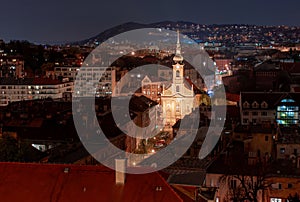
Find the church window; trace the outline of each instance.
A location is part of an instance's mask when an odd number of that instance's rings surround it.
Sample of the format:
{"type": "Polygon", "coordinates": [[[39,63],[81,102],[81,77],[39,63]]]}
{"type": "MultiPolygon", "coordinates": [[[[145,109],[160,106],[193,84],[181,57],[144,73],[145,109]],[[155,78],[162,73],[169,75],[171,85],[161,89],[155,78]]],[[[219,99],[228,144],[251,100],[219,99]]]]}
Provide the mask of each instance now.
{"type": "Polygon", "coordinates": [[[176,105],[176,112],[180,112],[180,107],[178,102],[176,105]]]}
{"type": "Polygon", "coordinates": [[[178,69],[176,72],[176,77],[180,77],[180,71],[178,69]]]}

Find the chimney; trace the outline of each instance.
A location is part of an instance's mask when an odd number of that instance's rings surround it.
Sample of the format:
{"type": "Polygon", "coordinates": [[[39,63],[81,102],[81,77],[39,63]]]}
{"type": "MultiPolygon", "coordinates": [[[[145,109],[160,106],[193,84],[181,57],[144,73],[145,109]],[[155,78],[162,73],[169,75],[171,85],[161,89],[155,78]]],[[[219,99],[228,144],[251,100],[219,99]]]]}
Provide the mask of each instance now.
{"type": "Polygon", "coordinates": [[[116,184],[123,185],[125,184],[125,180],[126,168],[126,163],[127,163],[126,159],[115,159],[115,172],[116,184]]]}
{"type": "Polygon", "coordinates": [[[297,167],[299,170],[300,166],[300,157],[298,155],[297,160],[297,167]]]}

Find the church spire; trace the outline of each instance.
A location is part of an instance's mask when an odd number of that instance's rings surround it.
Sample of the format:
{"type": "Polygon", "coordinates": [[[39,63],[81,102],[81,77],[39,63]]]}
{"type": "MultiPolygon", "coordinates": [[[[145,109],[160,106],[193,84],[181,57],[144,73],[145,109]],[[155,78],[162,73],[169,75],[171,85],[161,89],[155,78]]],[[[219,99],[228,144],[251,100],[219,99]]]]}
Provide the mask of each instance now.
{"type": "Polygon", "coordinates": [[[179,30],[177,30],[177,42],[176,51],[176,55],[181,55],[181,50],[180,41],[180,37],[179,30]]]}
{"type": "Polygon", "coordinates": [[[181,54],[181,51],[180,38],[179,30],[177,30],[177,39],[176,52],[174,57],[173,60],[175,63],[181,63],[183,60],[183,58],[181,54]]]}

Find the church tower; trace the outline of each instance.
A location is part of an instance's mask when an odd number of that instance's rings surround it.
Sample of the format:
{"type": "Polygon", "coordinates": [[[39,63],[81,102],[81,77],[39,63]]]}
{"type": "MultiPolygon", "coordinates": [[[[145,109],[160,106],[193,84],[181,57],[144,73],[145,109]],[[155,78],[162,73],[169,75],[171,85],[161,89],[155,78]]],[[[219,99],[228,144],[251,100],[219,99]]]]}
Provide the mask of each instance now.
{"type": "Polygon", "coordinates": [[[180,40],[179,29],[177,32],[177,39],[176,52],[174,58],[173,56],[173,61],[176,63],[173,66],[173,84],[182,84],[184,79],[184,73],[183,56],[181,54],[181,49],[180,40]]]}

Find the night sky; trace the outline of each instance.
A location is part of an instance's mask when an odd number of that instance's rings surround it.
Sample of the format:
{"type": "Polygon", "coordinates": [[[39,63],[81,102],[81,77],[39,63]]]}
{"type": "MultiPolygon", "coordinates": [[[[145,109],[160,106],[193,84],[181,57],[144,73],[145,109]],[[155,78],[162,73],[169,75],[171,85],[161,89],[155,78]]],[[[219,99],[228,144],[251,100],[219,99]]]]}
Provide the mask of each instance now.
{"type": "Polygon", "coordinates": [[[189,21],[202,24],[218,24],[237,23],[265,25],[295,25],[300,26],[300,1],[296,0],[213,0],[206,1],[196,0],[187,0],[183,1],[175,0],[171,1],[161,0],[111,0],[107,1],[99,0],[43,0],[1,0],[0,23],[0,38],[7,40],[15,39],[26,40],[39,43],[49,43],[80,40],[92,37],[107,29],[125,22],[131,21],[143,23],[150,23],[168,20],[177,21],[189,21]]]}

